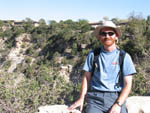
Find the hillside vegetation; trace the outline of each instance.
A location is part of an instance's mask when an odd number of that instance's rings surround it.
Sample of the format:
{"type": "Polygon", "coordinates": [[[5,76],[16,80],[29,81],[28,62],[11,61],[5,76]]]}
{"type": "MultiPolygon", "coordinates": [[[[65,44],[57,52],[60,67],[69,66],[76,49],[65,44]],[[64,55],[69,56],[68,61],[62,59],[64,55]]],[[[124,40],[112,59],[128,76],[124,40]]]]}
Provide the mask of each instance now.
{"type": "MultiPolygon", "coordinates": [[[[86,57],[91,50],[102,45],[93,35],[94,28],[89,25],[87,20],[80,20],[76,22],[69,20],[57,22],[52,20],[47,26],[45,20],[41,19],[39,22],[39,26],[34,26],[32,19],[27,19],[23,21],[21,26],[12,25],[12,22],[5,23],[2,21],[0,21],[0,64],[0,112],[15,113],[36,113],[39,106],[50,104],[71,104],[79,97],[79,93],[81,88],[81,82],[83,73],[82,68],[85,61],[86,57]]],[[[134,62],[136,69],[138,73],[134,77],[133,85],[133,89],[131,95],[150,95],[150,66],[150,16],[147,17],[147,19],[140,18],[137,16],[132,16],[127,19],[127,24],[120,26],[122,32],[122,36],[119,40],[118,46],[128,52],[131,56],[134,62]]],[[[114,18],[113,21],[118,24],[123,21],[114,18]]]]}

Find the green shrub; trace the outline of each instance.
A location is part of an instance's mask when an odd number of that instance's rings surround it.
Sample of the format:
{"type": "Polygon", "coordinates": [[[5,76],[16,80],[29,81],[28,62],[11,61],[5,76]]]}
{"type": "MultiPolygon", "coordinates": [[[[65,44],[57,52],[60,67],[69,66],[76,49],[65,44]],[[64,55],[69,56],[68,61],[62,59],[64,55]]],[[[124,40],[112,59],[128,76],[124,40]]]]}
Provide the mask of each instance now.
{"type": "Polygon", "coordinates": [[[7,71],[11,65],[11,61],[9,60],[7,60],[4,64],[3,68],[7,71]]]}

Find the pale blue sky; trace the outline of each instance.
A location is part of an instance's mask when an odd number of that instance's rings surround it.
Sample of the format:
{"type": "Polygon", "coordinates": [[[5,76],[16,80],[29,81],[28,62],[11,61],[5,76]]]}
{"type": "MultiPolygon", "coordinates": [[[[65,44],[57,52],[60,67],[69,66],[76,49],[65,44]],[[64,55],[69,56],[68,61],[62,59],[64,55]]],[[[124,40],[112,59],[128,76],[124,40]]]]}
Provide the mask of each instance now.
{"type": "Polygon", "coordinates": [[[76,21],[80,19],[85,19],[89,21],[90,22],[97,22],[101,20],[106,16],[110,19],[114,18],[125,19],[129,17],[130,13],[134,11],[136,15],[141,13],[145,19],[149,14],[150,16],[150,0],[0,0],[0,20],[23,20],[27,18],[31,18],[33,20],[37,21],[42,18],[46,20],[47,21],[51,20],[55,20],[57,21],[71,19],[75,21],[76,21]]]}

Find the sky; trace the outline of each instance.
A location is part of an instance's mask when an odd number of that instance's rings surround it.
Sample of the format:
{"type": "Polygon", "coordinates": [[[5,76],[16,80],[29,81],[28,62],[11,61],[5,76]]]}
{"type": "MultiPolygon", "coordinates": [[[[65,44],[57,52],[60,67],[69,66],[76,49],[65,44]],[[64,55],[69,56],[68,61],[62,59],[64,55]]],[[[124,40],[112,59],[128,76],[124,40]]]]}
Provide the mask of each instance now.
{"type": "Polygon", "coordinates": [[[29,18],[35,21],[39,21],[40,19],[44,19],[47,21],[54,20],[58,22],[61,20],[66,21],[64,20],[72,19],[73,21],[77,21],[80,19],[84,19],[89,21],[90,22],[97,22],[101,20],[103,20],[104,17],[108,17],[110,19],[115,18],[122,19],[126,19],[132,14],[138,15],[140,14],[145,18],[150,15],[150,0],[0,0],[0,20],[14,20],[19,21],[24,20],[27,18],[29,18]]]}

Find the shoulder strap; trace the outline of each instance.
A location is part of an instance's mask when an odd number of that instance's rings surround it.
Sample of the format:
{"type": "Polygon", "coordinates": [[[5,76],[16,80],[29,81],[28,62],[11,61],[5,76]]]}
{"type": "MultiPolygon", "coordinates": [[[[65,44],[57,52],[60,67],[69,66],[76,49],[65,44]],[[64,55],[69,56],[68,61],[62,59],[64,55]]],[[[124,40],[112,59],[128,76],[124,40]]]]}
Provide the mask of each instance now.
{"type": "MultiPolygon", "coordinates": [[[[124,59],[126,52],[124,50],[120,50],[120,54],[119,58],[120,66],[123,67],[124,59]]],[[[122,68],[121,69],[122,71],[122,68]]]]}
{"type": "Polygon", "coordinates": [[[94,72],[96,66],[97,66],[96,62],[101,51],[101,50],[100,46],[99,48],[94,49],[94,57],[92,69],[92,77],[94,72]]]}
{"type": "Polygon", "coordinates": [[[122,77],[123,73],[123,69],[124,59],[126,52],[124,50],[120,50],[119,58],[120,70],[118,75],[119,77],[117,85],[117,87],[120,87],[121,83],[122,79],[123,81],[123,75],[122,77]]]}

